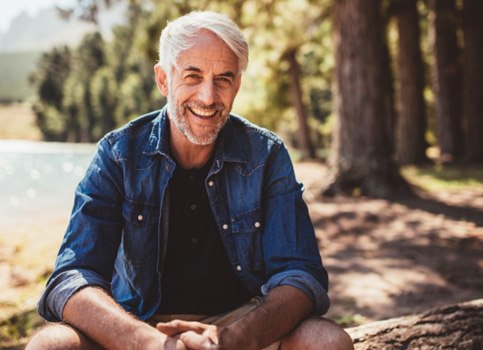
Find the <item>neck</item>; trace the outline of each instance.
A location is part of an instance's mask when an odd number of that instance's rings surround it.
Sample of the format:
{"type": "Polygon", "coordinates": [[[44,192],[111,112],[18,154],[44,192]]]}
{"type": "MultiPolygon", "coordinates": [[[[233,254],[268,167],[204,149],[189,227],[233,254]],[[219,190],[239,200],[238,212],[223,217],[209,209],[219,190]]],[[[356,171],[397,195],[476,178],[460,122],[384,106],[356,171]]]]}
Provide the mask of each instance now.
{"type": "Polygon", "coordinates": [[[177,129],[175,125],[170,125],[170,141],[171,151],[176,163],[184,169],[199,168],[203,167],[210,159],[214,151],[215,143],[207,145],[197,145],[192,143],[177,129]]]}

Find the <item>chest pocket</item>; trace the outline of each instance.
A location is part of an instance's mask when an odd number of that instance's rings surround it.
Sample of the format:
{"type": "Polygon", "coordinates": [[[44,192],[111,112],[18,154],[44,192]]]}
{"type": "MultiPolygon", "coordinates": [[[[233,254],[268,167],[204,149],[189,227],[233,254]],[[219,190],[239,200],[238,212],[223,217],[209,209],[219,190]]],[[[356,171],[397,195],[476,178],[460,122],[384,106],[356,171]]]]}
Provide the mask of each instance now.
{"type": "Polygon", "coordinates": [[[245,266],[254,271],[259,271],[264,269],[263,258],[263,252],[262,239],[263,227],[262,214],[261,209],[258,208],[242,213],[231,219],[231,228],[235,243],[237,247],[237,251],[245,266]]]}
{"type": "Polygon", "coordinates": [[[159,220],[160,216],[160,206],[126,199],[123,206],[123,217],[125,222],[122,243],[125,254],[125,258],[127,262],[133,265],[137,265],[152,264],[157,256],[159,220]]]}

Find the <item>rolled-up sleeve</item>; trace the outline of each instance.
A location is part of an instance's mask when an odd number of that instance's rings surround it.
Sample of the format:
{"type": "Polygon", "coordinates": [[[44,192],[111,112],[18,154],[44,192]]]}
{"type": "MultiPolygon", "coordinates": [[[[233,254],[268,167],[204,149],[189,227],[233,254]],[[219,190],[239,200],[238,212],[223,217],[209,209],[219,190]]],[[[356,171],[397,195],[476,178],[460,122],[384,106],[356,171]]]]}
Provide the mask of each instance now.
{"type": "Polygon", "coordinates": [[[289,285],[297,288],[304,292],[312,301],[314,306],[313,314],[321,315],[327,312],[330,304],[328,294],[328,274],[323,265],[313,227],[306,204],[302,198],[303,186],[296,179],[292,164],[286,148],[282,145],[273,155],[270,165],[267,169],[267,174],[265,186],[265,207],[264,214],[266,225],[263,235],[264,261],[268,278],[261,288],[264,295],[268,294],[272,288],[283,285],[289,285]]]}
{"type": "Polygon", "coordinates": [[[97,286],[109,291],[110,285],[101,275],[89,270],[75,269],[73,270],[65,271],[55,276],[49,283],[44,294],[41,298],[38,305],[38,310],[40,315],[49,321],[56,322],[62,320],[63,309],[68,300],[79,290],[87,286],[97,286]]]}
{"type": "Polygon", "coordinates": [[[289,270],[273,275],[261,288],[263,296],[266,296],[273,288],[284,285],[288,285],[302,290],[312,301],[314,305],[313,314],[320,315],[325,314],[329,308],[330,302],[327,292],[319,282],[310,274],[301,270],[289,270]]]}

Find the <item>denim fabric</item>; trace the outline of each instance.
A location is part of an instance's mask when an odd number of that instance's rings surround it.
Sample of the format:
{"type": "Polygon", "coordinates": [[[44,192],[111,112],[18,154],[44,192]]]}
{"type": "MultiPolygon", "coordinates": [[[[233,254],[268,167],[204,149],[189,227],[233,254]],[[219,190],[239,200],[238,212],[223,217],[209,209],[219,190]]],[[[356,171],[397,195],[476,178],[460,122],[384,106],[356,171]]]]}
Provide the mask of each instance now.
{"type": "MultiPolygon", "coordinates": [[[[79,289],[91,285],[106,288],[123,308],[144,320],[152,316],[158,308],[162,297],[160,284],[165,254],[168,248],[166,224],[167,212],[167,186],[176,164],[169,154],[168,135],[169,124],[165,108],[136,119],[122,128],[107,134],[99,143],[97,152],[84,178],[77,187],[73,212],[56,263],[54,272],[38,305],[39,313],[49,321],[60,321],[65,303],[79,289]]],[[[302,195],[303,187],[295,178],[292,164],[285,146],[275,134],[254,125],[239,116],[231,115],[218,137],[214,155],[214,161],[205,183],[210,202],[221,237],[234,270],[240,279],[252,293],[266,295],[272,289],[281,285],[291,285],[305,292],[314,303],[314,314],[324,314],[329,307],[327,274],[322,264],[313,228],[302,195]]]]}

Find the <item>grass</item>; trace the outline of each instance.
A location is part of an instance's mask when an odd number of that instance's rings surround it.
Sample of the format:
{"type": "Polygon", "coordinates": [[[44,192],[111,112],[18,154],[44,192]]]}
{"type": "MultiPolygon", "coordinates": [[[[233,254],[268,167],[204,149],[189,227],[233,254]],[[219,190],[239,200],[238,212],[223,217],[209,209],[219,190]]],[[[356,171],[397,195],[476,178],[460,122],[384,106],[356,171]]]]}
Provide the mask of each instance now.
{"type": "Polygon", "coordinates": [[[436,164],[434,165],[422,166],[418,167],[412,166],[405,167],[401,169],[402,175],[411,183],[429,192],[443,191],[474,190],[483,190],[483,165],[465,165],[461,164],[451,165],[446,165],[436,164]]]}

